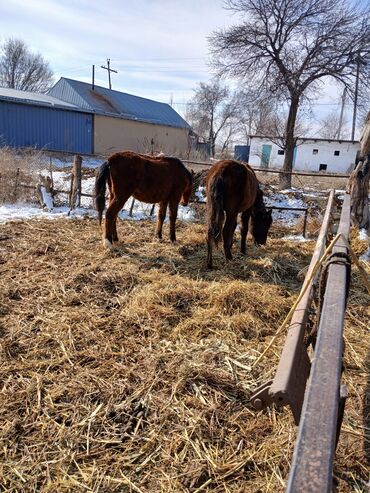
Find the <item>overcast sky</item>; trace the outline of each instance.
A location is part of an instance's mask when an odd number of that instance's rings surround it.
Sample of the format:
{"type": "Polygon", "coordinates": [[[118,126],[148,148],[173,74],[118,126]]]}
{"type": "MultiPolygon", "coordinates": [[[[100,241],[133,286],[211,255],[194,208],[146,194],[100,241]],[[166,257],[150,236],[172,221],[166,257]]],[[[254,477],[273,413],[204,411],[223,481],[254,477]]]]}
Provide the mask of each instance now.
{"type": "MultiPolygon", "coordinates": [[[[172,99],[176,110],[184,109],[198,82],[209,80],[212,75],[207,64],[208,58],[207,36],[213,31],[239,21],[230,12],[224,9],[222,0],[24,0],[0,0],[1,35],[0,42],[9,37],[22,38],[32,50],[40,53],[48,60],[57,80],[62,76],[85,81],[91,81],[91,66],[95,64],[96,84],[108,86],[107,72],[100,67],[106,64],[106,59],[111,58],[111,68],[118,70],[118,74],[112,74],[113,89],[169,103],[172,99]]],[[[322,115],[337,107],[338,92],[329,86],[323,88],[323,93],[316,106],[317,114],[322,115]]]]}
{"type": "Polygon", "coordinates": [[[209,79],[210,73],[207,66],[208,50],[206,37],[214,30],[231,22],[231,15],[222,8],[222,0],[103,0],[0,0],[1,40],[11,36],[23,39],[32,49],[41,53],[49,61],[57,79],[61,76],[91,81],[91,65],[96,64],[96,84],[108,85],[107,71],[100,68],[110,58],[112,67],[119,73],[111,75],[113,88],[127,92],[168,102],[172,94],[175,101],[188,100],[197,82],[209,79]]]}

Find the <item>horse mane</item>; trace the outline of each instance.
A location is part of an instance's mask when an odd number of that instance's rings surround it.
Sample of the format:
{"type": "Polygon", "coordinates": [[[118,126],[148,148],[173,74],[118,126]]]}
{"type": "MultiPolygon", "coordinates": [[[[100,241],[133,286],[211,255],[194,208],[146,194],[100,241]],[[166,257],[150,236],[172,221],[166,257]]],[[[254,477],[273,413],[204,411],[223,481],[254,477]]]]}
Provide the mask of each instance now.
{"type": "Polygon", "coordinates": [[[257,192],[255,201],[253,207],[256,211],[265,211],[266,209],[266,207],[263,198],[264,196],[262,191],[260,187],[260,183],[258,183],[257,186],[257,192]]]}

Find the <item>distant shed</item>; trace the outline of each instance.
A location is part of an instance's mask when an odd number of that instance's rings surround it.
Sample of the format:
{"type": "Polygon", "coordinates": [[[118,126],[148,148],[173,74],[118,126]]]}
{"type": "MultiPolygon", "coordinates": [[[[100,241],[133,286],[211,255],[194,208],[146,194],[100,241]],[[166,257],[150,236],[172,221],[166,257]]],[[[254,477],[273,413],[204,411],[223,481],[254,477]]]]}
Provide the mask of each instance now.
{"type": "Polygon", "coordinates": [[[170,105],[102,87],[66,78],[62,78],[48,91],[50,95],[83,109],[94,114],[94,154],[106,154],[125,149],[141,152],[160,151],[167,153],[180,155],[189,149],[189,136],[190,126],[170,105]]]}
{"type": "MultiPolygon", "coordinates": [[[[354,169],[356,157],[361,145],[358,141],[303,137],[298,139],[293,155],[293,167],[295,170],[310,171],[325,171],[335,173],[347,173],[354,169]]],[[[282,141],[281,137],[275,139],[270,137],[250,135],[250,147],[249,164],[256,167],[267,168],[282,168],[286,151],[275,142],[282,141]]]]}
{"type": "Polygon", "coordinates": [[[6,88],[0,88],[0,145],[5,145],[16,148],[29,147],[65,152],[72,152],[88,154],[93,153],[93,115],[87,111],[76,106],[48,95],[6,88]]]}

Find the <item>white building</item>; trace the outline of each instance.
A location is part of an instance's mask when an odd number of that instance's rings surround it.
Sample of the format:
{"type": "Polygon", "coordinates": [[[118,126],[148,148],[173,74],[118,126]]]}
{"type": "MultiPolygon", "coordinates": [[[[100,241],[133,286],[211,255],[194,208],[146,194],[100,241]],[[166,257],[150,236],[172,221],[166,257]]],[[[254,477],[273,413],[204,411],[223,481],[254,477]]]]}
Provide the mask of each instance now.
{"type": "MultiPolygon", "coordinates": [[[[294,150],[293,169],[305,171],[321,171],[345,173],[352,171],[355,165],[356,155],[360,148],[360,143],[357,141],[324,139],[318,138],[300,138],[294,150]]],[[[259,136],[250,136],[249,164],[256,167],[267,168],[282,168],[284,160],[284,150],[267,137],[259,136]]]]}

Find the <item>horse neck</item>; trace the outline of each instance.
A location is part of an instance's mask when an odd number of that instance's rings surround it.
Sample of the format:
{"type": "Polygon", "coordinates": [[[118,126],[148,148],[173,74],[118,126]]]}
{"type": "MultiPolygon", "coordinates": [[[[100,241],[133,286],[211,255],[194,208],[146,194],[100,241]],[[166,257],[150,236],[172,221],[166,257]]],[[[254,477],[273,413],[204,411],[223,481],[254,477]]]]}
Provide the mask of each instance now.
{"type": "Polygon", "coordinates": [[[263,199],[263,194],[262,192],[258,187],[257,192],[255,202],[253,206],[255,209],[260,210],[260,209],[264,210],[265,208],[264,200],[263,199]]]}

